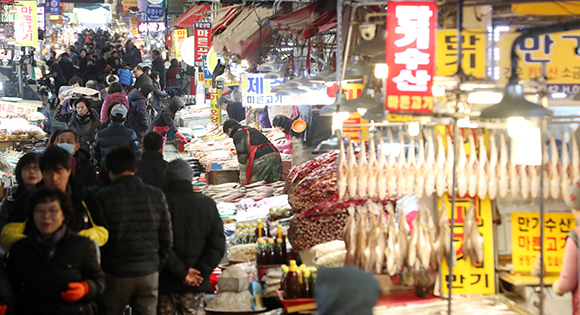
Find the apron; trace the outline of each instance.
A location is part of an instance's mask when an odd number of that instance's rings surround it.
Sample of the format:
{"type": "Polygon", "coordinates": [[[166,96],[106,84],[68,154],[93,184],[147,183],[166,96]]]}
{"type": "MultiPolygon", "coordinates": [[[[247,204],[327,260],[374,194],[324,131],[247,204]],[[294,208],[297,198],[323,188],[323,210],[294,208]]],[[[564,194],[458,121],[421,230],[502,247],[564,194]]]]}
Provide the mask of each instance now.
{"type": "Polygon", "coordinates": [[[164,147],[166,142],[167,137],[167,133],[169,130],[169,126],[153,126],[152,130],[161,134],[163,138],[163,144],[162,148],[164,151],[164,147]]]}
{"type": "Polygon", "coordinates": [[[251,145],[251,143],[249,131],[249,127],[244,127],[246,128],[241,128],[241,129],[246,131],[248,139],[248,150],[249,154],[248,165],[246,171],[246,185],[249,185],[249,183],[251,176],[254,160],[257,149],[265,145],[269,145],[273,150],[276,154],[278,157],[279,155],[278,151],[275,148],[270,142],[264,143],[257,145],[251,145]]]}

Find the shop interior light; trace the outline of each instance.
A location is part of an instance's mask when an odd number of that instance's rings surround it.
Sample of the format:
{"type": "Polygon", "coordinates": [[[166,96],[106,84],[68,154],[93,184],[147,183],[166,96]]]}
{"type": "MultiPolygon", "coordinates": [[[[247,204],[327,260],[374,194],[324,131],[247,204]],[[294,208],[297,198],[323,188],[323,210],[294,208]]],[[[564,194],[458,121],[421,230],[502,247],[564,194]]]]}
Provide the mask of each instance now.
{"type": "Polygon", "coordinates": [[[380,92],[382,93],[378,93],[375,97],[376,102],[377,100],[377,106],[373,108],[371,108],[365,111],[364,114],[361,114],[363,119],[370,120],[368,121],[382,122],[387,120],[387,112],[385,111],[385,107],[384,105],[385,101],[384,97],[384,93],[380,92]]]}
{"type": "Polygon", "coordinates": [[[414,137],[418,136],[420,131],[420,123],[418,122],[412,122],[408,124],[408,132],[409,136],[414,137]]]}
{"type": "Polygon", "coordinates": [[[273,71],[266,74],[265,77],[267,79],[283,79],[286,75],[285,65],[281,65],[276,71],[273,71]]]}
{"type": "MultiPolygon", "coordinates": [[[[276,70],[279,66],[278,60],[277,62],[278,56],[276,55],[272,55],[271,60],[258,66],[257,69],[258,71],[263,72],[271,72],[276,70]]],[[[242,62],[243,64],[243,59],[242,62]]]]}
{"type": "Polygon", "coordinates": [[[524,117],[507,117],[507,123],[508,135],[513,138],[525,137],[533,126],[531,122],[527,121],[524,117]]]}
{"type": "Polygon", "coordinates": [[[286,81],[286,86],[291,87],[301,88],[306,89],[310,89],[312,88],[316,85],[310,81],[310,79],[305,76],[305,70],[302,70],[302,74],[298,77],[292,79],[287,82],[286,81]]]}
{"type": "Polygon", "coordinates": [[[376,35],[370,40],[362,40],[354,50],[354,54],[364,55],[371,56],[379,54],[384,53],[386,45],[386,28],[383,26],[378,26],[377,28],[376,35]]]}
{"type": "Polygon", "coordinates": [[[371,65],[370,64],[360,60],[355,61],[357,62],[351,63],[348,67],[347,65],[346,74],[343,80],[351,82],[356,81],[362,80],[364,75],[369,75],[371,74],[373,70],[371,65]]]}
{"type": "Polygon", "coordinates": [[[482,110],[480,117],[486,119],[499,119],[513,117],[539,117],[551,115],[551,111],[540,105],[527,101],[525,98],[522,85],[517,82],[517,78],[512,78],[507,86],[503,98],[498,104],[492,105],[482,110]]]}
{"type": "Polygon", "coordinates": [[[342,129],[343,124],[350,116],[351,115],[347,112],[343,111],[339,112],[334,112],[332,116],[332,128],[333,130],[337,130],[342,129]]]}
{"type": "Polygon", "coordinates": [[[335,73],[335,72],[328,68],[316,75],[309,79],[313,83],[325,83],[328,76],[329,76],[335,73]]]}
{"type": "Polygon", "coordinates": [[[474,104],[491,105],[499,103],[502,99],[504,95],[500,92],[488,91],[475,91],[468,94],[467,103],[474,104]]]}
{"type": "Polygon", "coordinates": [[[445,96],[446,91],[446,87],[441,85],[433,85],[432,89],[432,93],[434,97],[441,97],[445,96]]]}
{"type": "Polygon", "coordinates": [[[471,128],[473,129],[478,128],[478,124],[477,123],[473,123],[471,122],[469,117],[464,117],[466,118],[458,119],[457,122],[457,126],[460,128],[471,128]]]}
{"type": "Polygon", "coordinates": [[[227,82],[236,81],[240,79],[240,78],[231,73],[229,64],[227,65],[225,70],[224,73],[216,78],[215,79],[216,82],[227,82]]]}
{"type": "Polygon", "coordinates": [[[374,76],[378,79],[387,79],[388,77],[388,65],[385,63],[378,63],[380,64],[376,64],[374,70],[374,76]]]}
{"type": "Polygon", "coordinates": [[[249,63],[247,59],[243,59],[240,64],[240,66],[244,68],[248,68],[249,67],[249,63]]]}
{"type": "Polygon", "coordinates": [[[374,108],[380,105],[374,97],[374,91],[372,86],[370,83],[371,79],[363,89],[360,96],[358,98],[349,100],[341,104],[341,110],[351,112],[351,113],[358,112],[363,116],[368,109],[374,108]]]}

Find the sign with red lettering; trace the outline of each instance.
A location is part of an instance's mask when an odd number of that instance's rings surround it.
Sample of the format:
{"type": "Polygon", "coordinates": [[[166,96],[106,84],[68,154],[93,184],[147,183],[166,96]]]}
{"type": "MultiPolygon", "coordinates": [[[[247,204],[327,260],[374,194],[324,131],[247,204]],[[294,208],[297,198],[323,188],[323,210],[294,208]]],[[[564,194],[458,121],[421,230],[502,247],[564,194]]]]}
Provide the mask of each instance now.
{"type": "Polygon", "coordinates": [[[203,56],[207,55],[211,47],[210,37],[211,33],[211,22],[195,22],[194,24],[195,32],[194,37],[195,35],[195,62],[197,67],[203,67],[203,56]]]}
{"type": "Polygon", "coordinates": [[[15,38],[18,46],[28,46],[37,47],[38,43],[37,13],[37,5],[36,1],[19,1],[19,6],[16,7],[18,11],[14,24],[15,38]]]}
{"type": "Polygon", "coordinates": [[[432,86],[435,73],[435,53],[437,18],[437,7],[435,1],[390,1],[387,16],[387,28],[386,51],[386,62],[389,66],[389,72],[387,83],[386,109],[390,112],[423,113],[431,113],[433,109],[433,103],[432,86]]]}
{"type": "Polygon", "coordinates": [[[217,103],[217,101],[221,94],[221,89],[217,89],[216,92],[214,92],[210,93],[211,101],[210,105],[211,103],[210,122],[217,126],[221,124],[221,108],[217,103]]]}

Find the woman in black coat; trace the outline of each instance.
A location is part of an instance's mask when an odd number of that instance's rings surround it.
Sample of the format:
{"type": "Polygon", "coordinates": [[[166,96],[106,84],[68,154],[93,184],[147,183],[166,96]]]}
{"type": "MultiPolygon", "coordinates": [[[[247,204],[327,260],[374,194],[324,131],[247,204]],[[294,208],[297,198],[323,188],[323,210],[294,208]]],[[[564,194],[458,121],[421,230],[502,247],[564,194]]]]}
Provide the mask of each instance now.
{"type": "Polygon", "coordinates": [[[69,314],[93,315],[97,313],[95,301],[104,291],[105,285],[105,276],[99,265],[95,243],[88,238],[70,231],[65,224],[65,220],[72,212],[69,197],[62,191],[43,187],[33,192],[30,197],[26,209],[29,220],[33,222],[33,234],[14,243],[11,249],[8,262],[8,270],[16,295],[16,314],[42,314],[46,315],[69,314]]]}

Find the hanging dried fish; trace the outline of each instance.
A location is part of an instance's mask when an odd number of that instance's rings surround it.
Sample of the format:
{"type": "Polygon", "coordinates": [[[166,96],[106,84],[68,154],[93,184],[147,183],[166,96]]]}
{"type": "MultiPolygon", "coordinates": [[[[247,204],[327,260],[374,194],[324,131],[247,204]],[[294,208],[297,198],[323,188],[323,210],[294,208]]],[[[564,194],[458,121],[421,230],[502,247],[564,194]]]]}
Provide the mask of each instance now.
{"type": "Polygon", "coordinates": [[[384,268],[385,262],[385,252],[387,244],[387,239],[388,227],[386,222],[385,215],[383,209],[381,209],[378,220],[377,226],[373,232],[373,237],[377,238],[377,242],[375,248],[375,260],[374,273],[381,274],[384,268]]]}
{"type": "Polygon", "coordinates": [[[466,196],[468,190],[467,159],[464,143],[463,136],[460,130],[456,136],[456,140],[459,145],[459,154],[457,164],[457,192],[460,197],[466,196]]]}
{"type": "Polygon", "coordinates": [[[419,212],[412,222],[412,226],[411,235],[408,247],[408,260],[407,258],[408,267],[411,269],[418,267],[420,264],[418,263],[417,256],[418,252],[417,251],[419,240],[420,233],[419,222],[420,213],[419,212]]]}
{"type": "Polygon", "coordinates": [[[541,169],[540,166],[528,166],[530,182],[530,194],[533,199],[537,198],[539,194],[541,181],[540,174],[541,169]]]}
{"type": "Polygon", "coordinates": [[[415,187],[414,191],[417,198],[422,198],[425,190],[425,176],[426,172],[425,165],[425,154],[424,141],[421,136],[419,139],[419,148],[417,165],[417,169],[415,181],[415,187]]]}
{"type": "Polygon", "coordinates": [[[396,257],[396,264],[398,269],[401,270],[407,265],[407,260],[409,249],[409,231],[410,229],[408,224],[406,221],[404,213],[402,209],[398,213],[398,228],[399,232],[397,236],[397,240],[398,250],[396,257]]]}
{"type": "Polygon", "coordinates": [[[467,258],[469,258],[472,265],[476,266],[478,262],[483,262],[484,257],[483,256],[483,242],[484,240],[478,230],[475,214],[475,206],[472,204],[470,208],[466,214],[464,220],[464,227],[463,246],[464,258],[467,262],[467,258]]]}
{"type": "Polygon", "coordinates": [[[522,199],[526,200],[529,198],[530,190],[530,179],[528,173],[528,167],[525,165],[518,165],[517,167],[521,182],[520,186],[521,194],[522,199]]]}
{"type": "Polygon", "coordinates": [[[380,228],[377,224],[376,219],[378,210],[377,204],[370,202],[367,202],[369,211],[369,231],[368,236],[367,245],[364,252],[365,260],[365,265],[361,266],[368,272],[373,272],[375,267],[376,259],[376,252],[375,250],[379,240],[380,228]]]}
{"type": "Polygon", "coordinates": [[[345,228],[344,239],[347,251],[346,259],[345,261],[345,265],[351,265],[351,266],[355,264],[356,240],[356,228],[357,224],[355,214],[356,216],[356,211],[355,207],[351,205],[347,209],[349,214],[348,221],[345,228]]]}
{"type": "Polygon", "coordinates": [[[427,143],[427,155],[425,163],[425,195],[429,197],[432,195],[435,190],[435,180],[436,176],[435,163],[435,146],[433,136],[431,131],[426,133],[427,143]]]}
{"type": "Polygon", "coordinates": [[[551,133],[550,136],[551,158],[550,161],[550,195],[553,199],[557,199],[560,197],[561,179],[558,168],[559,164],[559,156],[555,138],[553,133],[551,133]]]}
{"type": "Polygon", "coordinates": [[[509,173],[510,189],[510,193],[513,198],[516,198],[520,192],[520,177],[519,173],[517,169],[517,165],[512,162],[514,161],[510,161],[509,166],[509,173]]]}
{"type": "Polygon", "coordinates": [[[358,174],[358,183],[357,185],[358,195],[363,198],[368,196],[367,191],[368,182],[369,174],[369,166],[366,155],[366,146],[362,136],[362,132],[359,131],[360,147],[360,152],[358,164],[359,171],[358,174]]]}
{"type": "Polygon", "coordinates": [[[448,195],[452,197],[453,191],[453,164],[455,163],[454,148],[450,133],[447,133],[446,138],[447,151],[446,162],[446,170],[445,172],[447,176],[447,187],[448,195]]]}
{"type": "Polygon", "coordinates": [[[499,178],[498,183],[498,190],[499,196],[503,198],[507,196],[509,186],[508,165],[508,151],[504,133],[502,131],[500,134],[500,154],[498,170],[498,174],[499,178]]]}
{"type": "Polygon", "coordinates": [[[497,196],[498,192],[498,175],[497,171],[498,165],[498,150],[496,142],[495,133],[491,132],[489,135],[490,153],[489,162],[487,171],[488,177],[488,194],[491,200],[495,200],[497,196]]]}
{"type": "Polygon", "coordinates": [[[478,179],[478,197],[481,199],[485,199],[487,196],[488,181],[487,170],[487,166],[488,162],[487,157],[487,152],[483,135],[478,136],[479,144],[479,160],[478,158],[479,163],[478,174],[477,173],[478,179]]]}
{"type": "Polygon", "coordinates": [[[350,138],[347,135],[347,140],[349,144],[348,170],[348,188],[349,196],[352,198],[356,197],[358,181],[358,167],[356,161],[356,157],[354,151],[353,144],[350,138]]]}
{"type": "Polygon", "coordinates": [[[348,172],[349,169],[347,163],[345,148],[342,138],[340,138],[340,153],[338,159],[339,159],[337,184],[338,188],[338,196],[340,200],[345,196],[347,188],[348,172]]]}
{"type": "Polygon", "coordinates": [[[399,134],[400,147],[398,163],[397,164],[398,173],[397,184],[397,198],[401,198],[405,194],[407,183],[407,163],[405,158],[404,137],[404,133],[401,131],[399,134]]]}
{"type": "Polygon", "coordinates": [[[580,153],[575,131],[570,128],[569,129],[570,140],[572,147],[572,159],[571,164],[572,180],[575,181],[579,178],[580,178],[580,153]]]}
{"type": "Polygon", "coordinates": [[[414,137],[410,137],[410,141],[407,162],[407,168],[406,172],[407,172],[406,195],[410,196],[415,194],[415,182],[417,170],[417,167],[415,153],[415,148],[414,137]]]}
{"type": "Polygon", "coordinates": [[[367,185],[368,196],[375,199],[378,195],[377,187],[378,183],[379,171],[379,164],[377,160],[374,139],[374,134],[369,133],[369,139],[370,139],[369,143],[370,151],[369,155],[368,174],[368,187],[367,185]]]}
{"type": "Polygon", "coordinates": [[[428,219],[429,220],[428,210],[420,205],[419,207],[419,212],[421,213],[419,221],[419,241],[417,245],[417,249],[418,255],[420,262],[420,267],[428,271],[431,261],[432,241],[430,235],[428,219]]]}
{"type": "Polygon", "coordinates": [[[394,144],[392,132],[389,128],[388,132],[389,144],[389,156],[387,165],[388,171],[389,176],[388,177],[387,184],[388,196],[395,196],[397,193],[397,185],[399,174],[399,170],[396,165],[394,144]]]}
{"type": "Polygon", "coordinates": [[[446,172],[447,170],[446,165],[445,152],[442,135],[438,133],[436,136],[437,144],[437,151],[436,172],[437,170],[436,179],[436,192],[439,197],[443,196],[446,190],[446,182],[447,176],[446,172]]]}
{"type": "Polygon", "coordinates": [[[385,251],[386,265],[386,270],[388,274],[392,276],[392,275],[396,274],[398,268],[397,264],[398,258],[401,254],[400,245],[397,239],[399,235],[399,229],[396,225],[396,217],[393,204],[388,204],[387,207],[388,220],[388,224],[387,243],[385,251]]]}
{"type": "Polygon", "coordinates": [[[548,146],[546,145],[545,144],[543,153],[545,162],[544,169],[544,179],[543,190],[544,192],[542,197],[545,199],[548,199],[550,195],[550,167],[551,163],[549,157],[548,150],[548,146]]]}
{"type": "Polygon", "coordinates": [[[355,266],[363,268],[366,264],[366,261],[364,253],[367,245],[368,239],[367,226],[368,228],[368,210],[366,204],[361,206],[357,207],[357,211],[359,218],[357,223],[356,232],[356,239],[355,262],[355,266]]]}
{"type": "Polygon", "coordinates": [[[478,187],[478,174],[479,164],[477,160],[476,146],[475,139],[473,132],[468,132],[468,138],[470,146],[470,153],[468,166],[467,170],[468,180],[468,192],[469,196],[473,198],[477,195],[478,187]]]}
{"type": "Polygon", "coordinates": [[[439,229],[438,243],[439,247],[437,254],[437,259],[439,264],[442,264],[443,258],[449,260],[450,252],[453,256],[449,265],[456,266],[457,260],[456,253],[455,244],[452,246],[450,242],[451,234],[447,212],[444,201],[442,202],[439,210],[439,219],[438,223],[439,229]]]}
{"type": "Polygon", "coordinates": [[[568,193],[571,183],[572,185],[572,180],[570,177],[571,172],[570,167],[570,159],[568,149],[568,145],[565,139],[565,133],[563,133],[562,138],[562,156],[560,168],[561,186],[561,193],[564,200],[569,197],[568,193]]]}
{"type": "Polygon", "coordinates": [[[388,167],[384,150],[384,143],[381,135],[379,134],[380,151],[378,151],[379,155],[379,160],[378,165],[379,173],[377,183],[378,196],[382,201],[388,196],[387,191],[387,182],[389,174],[388,171],[388,167]]]}

